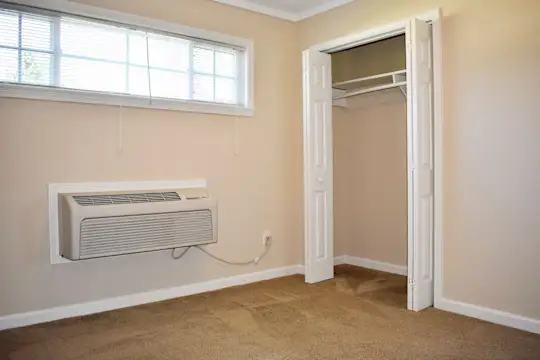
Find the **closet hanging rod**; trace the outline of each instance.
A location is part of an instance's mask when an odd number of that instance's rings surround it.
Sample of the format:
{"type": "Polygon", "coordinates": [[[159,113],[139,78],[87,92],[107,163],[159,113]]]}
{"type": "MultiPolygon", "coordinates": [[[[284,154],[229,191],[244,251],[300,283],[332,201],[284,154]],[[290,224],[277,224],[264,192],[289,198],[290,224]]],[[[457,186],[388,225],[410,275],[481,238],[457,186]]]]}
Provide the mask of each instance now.
{"type": "Polygon", "coordinates": [[[394,78],[394,76],[399,75],[406,75],[407,70],[401,70],[397,71],[391,72],[386,73],[369,76],[350,80],[334,83],[331,87],[339,89],[339,86],[350,85],[350,84],[361,83],[361,82],[376,79],[387,77],[391,77],[394,78]]]}
{"type": "Polygon", "coordinates": [[[346,98],[363,94],[392,88],[397,87],[406,86],[407,82],[405,81],[401,81],[403,82],[399,82],[390,84],[376,86],[369,88],[351,92],[341,95],[334,97],[333,96],[333,100],[337,100],[346,98]]]}

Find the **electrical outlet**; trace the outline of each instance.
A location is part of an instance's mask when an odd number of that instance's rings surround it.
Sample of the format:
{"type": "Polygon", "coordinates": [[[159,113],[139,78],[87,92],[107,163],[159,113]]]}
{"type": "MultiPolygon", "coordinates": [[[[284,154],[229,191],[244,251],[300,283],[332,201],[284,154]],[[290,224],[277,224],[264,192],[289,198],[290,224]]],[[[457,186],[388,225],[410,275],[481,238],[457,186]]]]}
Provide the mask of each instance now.
{"type": "Polygon", "coordinates": [[[262,237],[263,241],[263,245],[266,246],[270,246],[272,243],[272,235],[270,231],[267,230],[263,232],[263,236],[262,237]]]}

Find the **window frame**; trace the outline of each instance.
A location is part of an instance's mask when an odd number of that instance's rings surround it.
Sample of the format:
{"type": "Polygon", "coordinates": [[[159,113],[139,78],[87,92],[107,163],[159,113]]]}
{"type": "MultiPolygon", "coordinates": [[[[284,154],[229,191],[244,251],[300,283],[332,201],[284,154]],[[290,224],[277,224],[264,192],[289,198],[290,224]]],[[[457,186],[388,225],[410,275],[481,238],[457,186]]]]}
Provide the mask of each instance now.
{"type": "Polygon", "coordinates": [[[250,117],[254,116],[254,80],[253,41],[220,33],[186,26],[174,23],[96,7],[63,0],[3,0],[9,3],[31,7],[94,19],[98,21],[111,22],[142,30],[162,32],[206,41],[243,48],[243,56],[237,56],[237,68],[240,69],[237,82],[241,96],[238,104],[226,104],[193,100],[167,99],[125,94],[119,94],[19,83],[0,83],[0,98],[18,98],[53,101],[120,106],[183,111],[227,115],[246,116],[250,117]]]}

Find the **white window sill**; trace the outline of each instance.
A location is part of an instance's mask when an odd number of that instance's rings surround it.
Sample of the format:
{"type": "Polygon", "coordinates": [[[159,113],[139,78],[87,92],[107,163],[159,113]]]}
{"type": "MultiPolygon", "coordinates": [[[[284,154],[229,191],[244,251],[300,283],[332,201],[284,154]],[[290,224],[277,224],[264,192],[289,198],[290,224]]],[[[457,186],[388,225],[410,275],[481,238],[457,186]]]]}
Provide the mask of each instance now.
{"type": "Polygon", "coordinates": [[[169,110],[213,114],[250,117],[254,116],[254,109],[233,105],[192,101],[178,100],[159,98],[153,98],[151,102],[147,97],[118,94],[104,93],[98,93],[91,91],[57,88],[17,84],[5,84],[0,83],[0,98],[17,98],[54,101],[104,105],[169,110]]]}

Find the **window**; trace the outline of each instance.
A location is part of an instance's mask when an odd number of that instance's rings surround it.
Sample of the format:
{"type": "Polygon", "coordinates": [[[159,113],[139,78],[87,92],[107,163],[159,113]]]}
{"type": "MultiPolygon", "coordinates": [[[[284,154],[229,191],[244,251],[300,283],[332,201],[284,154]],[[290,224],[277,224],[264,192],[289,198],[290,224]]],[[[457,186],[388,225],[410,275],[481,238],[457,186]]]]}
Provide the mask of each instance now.
{"type": "Polygon", "coordinates": [[[77,97],[82,94],[101,98],[116,99],[119,105],[128,98],[128,105],[150,106],[157,103],[159,107],[183,109],[184,104],[219,105],[230,110],[249,109],[246,57],[247,47],[219,42],[163,31],[88,18],[56,12],[0,3],[0,96],[5,94],[5,89],[15,86],[19,95],[29,86],[33,93],[51,89],[58,90],[54,95],[70,93],[69,98],[77,97]]]}

